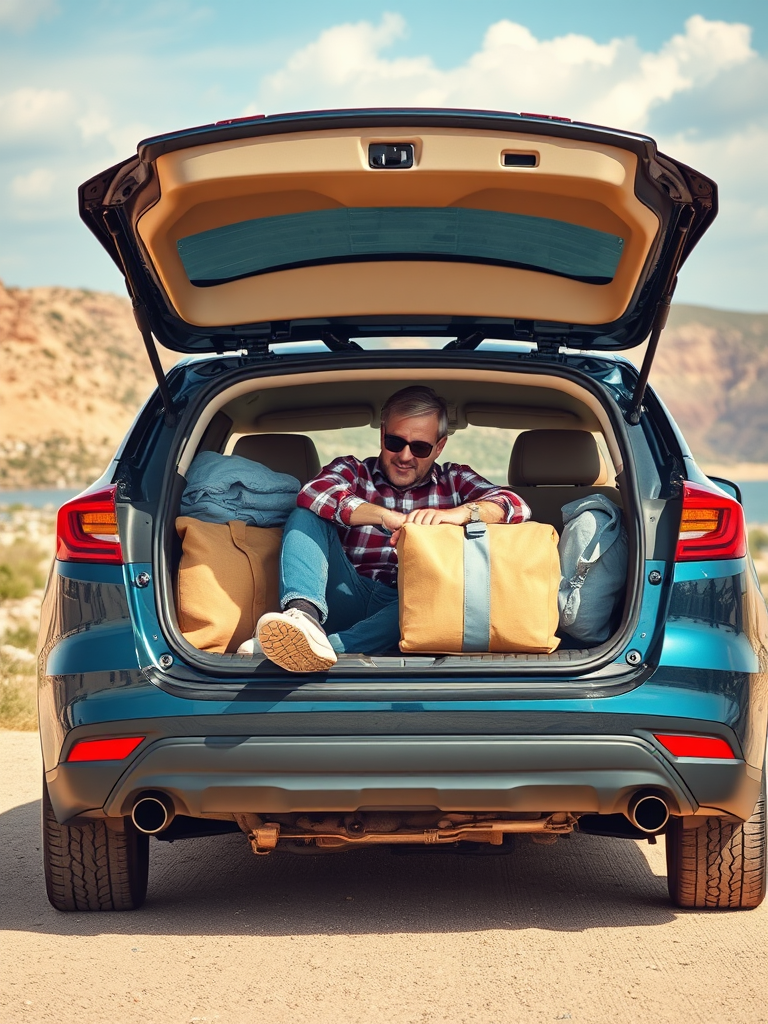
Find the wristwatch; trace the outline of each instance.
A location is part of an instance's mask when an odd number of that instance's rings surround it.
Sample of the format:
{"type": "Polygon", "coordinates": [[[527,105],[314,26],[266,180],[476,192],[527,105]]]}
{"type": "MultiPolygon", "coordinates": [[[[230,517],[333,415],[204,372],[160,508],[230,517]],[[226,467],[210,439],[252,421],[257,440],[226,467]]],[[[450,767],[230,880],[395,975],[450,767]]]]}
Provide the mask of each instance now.
{"type": "Polygon", "coordinates": [[[472,523],[481,522],[480,509],[479,504],[472,502],[474,503],[468,503],[467,507],[470,511],[470,517],[469,522],[472,523]]]}

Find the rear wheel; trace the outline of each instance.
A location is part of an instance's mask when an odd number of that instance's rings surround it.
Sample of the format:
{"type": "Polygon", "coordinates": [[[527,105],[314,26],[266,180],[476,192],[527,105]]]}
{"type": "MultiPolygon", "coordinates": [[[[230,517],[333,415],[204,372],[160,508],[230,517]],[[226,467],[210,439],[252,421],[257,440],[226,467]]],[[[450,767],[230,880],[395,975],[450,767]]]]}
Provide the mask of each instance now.
{"type": "Polygon", "coordinates": [[[764,774],[762,792],[751,817],[745,822],[737,824],[725,822],[717,817],[707,818],[703,824],[693,829],[684,829],[682,819],[674,819],[666,835],[668,887],[672,900],[680,907],[750,909],[760,905],[766,893],[766,799],[764,774]]]}
{"type": "Polygon", "coordinates": [[[45,782],[43,782],[42,821],[44,868],[48,900],[59,911],[111,910],[130,910],[138,908],[144,901],[148,883],[149,837],[138,832],[130,819],[125,820],[123,830],[115,831],[99,820],[83,825],[60,825],[55,818],[45,782]]]}

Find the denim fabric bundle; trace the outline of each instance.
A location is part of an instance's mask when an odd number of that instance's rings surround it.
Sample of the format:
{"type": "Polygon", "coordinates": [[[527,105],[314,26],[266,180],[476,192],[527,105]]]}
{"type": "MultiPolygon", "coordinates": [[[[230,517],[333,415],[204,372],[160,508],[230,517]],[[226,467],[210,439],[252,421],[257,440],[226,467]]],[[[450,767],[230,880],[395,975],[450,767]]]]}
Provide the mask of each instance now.
{"type": "Polygon", "coordinates": [[[264,527],[282,526],[296,506],[296,499],[300,486],[299,481],[291,475],[276,472],[259,463],[235,455],[227,456],[207,450],[195,456],[187,473],[187,485],[182,496],[180,508],[181,515],[193,517],[211,523],[226,523],[233,520],[240,520],[251,526],[264,527]]]}
{"type": "Polygon", "coordinates": [[[604,495],[594,494],[565,505],[562,509],[564,526],[559,545],[562,578],[559,591],[560,628],[576,639],[589,643],[602,642],[610,636],[616,611],[626,586],[628,547],[620,509],[604,495]]]}

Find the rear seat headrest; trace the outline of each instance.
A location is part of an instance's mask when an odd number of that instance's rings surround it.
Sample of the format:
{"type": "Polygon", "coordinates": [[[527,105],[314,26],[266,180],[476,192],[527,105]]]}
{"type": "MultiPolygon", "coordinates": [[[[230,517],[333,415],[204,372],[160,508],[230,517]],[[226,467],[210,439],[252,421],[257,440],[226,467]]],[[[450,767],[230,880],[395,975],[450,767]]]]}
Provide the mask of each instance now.
{"type": "Polygon", "coordinates": [[[519,435],[513,447],[509,464],[508,479],[510,486],[565,485],[577,486],[605,484],[607,478],[607,470],[592,433],[581,430],[551,429],[533,429],[519,435]]]}
{"type": "Polygon", "coordinates": [[[235,444],[232,454],[258,462],[277,472],[287,473],[297,478],[302,486],[319,473],[321,467],[318,454],[313,441],[304,435],[271,433],[242,436],[235,444]]]}

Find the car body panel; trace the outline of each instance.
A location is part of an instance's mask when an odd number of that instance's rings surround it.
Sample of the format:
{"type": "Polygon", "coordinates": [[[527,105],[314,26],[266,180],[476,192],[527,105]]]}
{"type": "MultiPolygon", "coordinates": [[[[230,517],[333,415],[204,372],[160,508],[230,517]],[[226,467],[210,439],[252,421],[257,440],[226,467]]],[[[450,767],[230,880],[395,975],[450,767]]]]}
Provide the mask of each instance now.
{"type": "MultiPolygon", "coordinates": [[[[427,129],[419,133],[391,128],[386,139],[413,145],[416,153],[413,169],[397,174],[370,168],[367,147],[381,137],[375,130],[302,133],[235,141],[165,153],[155,161],[160,197],[137,221],[137,232],[177,313],[187,322],[203,326],[316,317],[417,315],[490,316],[603,324],[623,316],[660,228],[659,218],[634,196],[637,156],[613,146],[541,138],[532,133],[515,135],[514,148],[537,155],[536,167],[504,168],[500,155],[511,146],[510,137],[500,132],[427,129]],[[585,227],[623,239],[621,260],[611,283],[590,285],[548,274],[498,266],[435,263],[430,260],[342,263],[282,270],[199,288],[187,276],[178,247],[223,226],[286,218],[310,211],[390,209],[492,210],[585,227]]],[[[353,236],[353,247],[362,253],[372,225],[370,216],[353,236]]],[[[449,238],[449,248],[457,245],[460,237],[449,238]]],[[[313,234],[301,231],[306,244],[313,234]]]]}
{"type": "MultiPolygon", "coordinates": [[[[531,812],[566,808],[579,813],[615,814],[624,811],[631,794],[639,790],[661,791],[677,815],[692,815],[704,808],[742,817],[754,805],[761,775],[738,758],[718,763],[702,759],[669,757],[650,732],[635,723],[622,734],[589,733],[589,726],[576,734],[549,732],[545,735],[461,734],[410,733],[405,735],[266,734],[158,735],[159,721],[130,763],[112,762],[101,765],[63,762],[46,774],[52,800],[59,813],[72,817],[99,810],[109,818],[127,815],[138,793],[157,790],[171,794],[178,812],[195,817],[253,812],[277,814],[325,810],[418,809],[531,812]]],[[[619,726],[623,719],[612,716],[594,716],[619,726]]]]}
{"type": "Polygon", "coordinates": [[[658,153],[650,138],[602,128],[497,112],[404,109],[310,112],[196,129],[144,141],[135,157],[90,179],[80,189],[81,216],[123,270],[132,296],[161,342],[180,351],[216,351],[279,330],[291,333],[310,321],[350,334],[352,322],[364,320],[399,327],[419,319],[461,329],[480,317],[498,324],[496,336],[546,335],[559,325],[572,347],[622,348],[642,343],[651,327],[656,303],[671,287],[674,275],[718,210],[716,187],[710,179],[658,153]],[[478,234],[470,252],[461,241],[470,225],[433,232],[426,250],[378,248],[369,216],[360,234],[350,227],[349,252],[343,259],[335,249],[316,265],[287,265],[250,272],[246,245],[240,280],[215,278],[195,286],[189,278],[178,246],[207,246],[207,234],[239,224],[273,229],[278,218],[337,211],[399,211],[418,210],[451,211],[450,221],[472,220],[480,210],[499,215],[501,237],[571,225],[621,240],[618,267],[601,283],[574,279],[525,259],[499,258],[478,234]],[[385,142],[413,147],[413,162],[406,170],[376,168],[369,160],[369,145],[385,142]],[[532,166],[504,166],[505,153],[532,155],[532,166]]]}
{"type": "MultiPolygon", "coordinates": [[[[768,619],[748,571],[748,558],[671,564],[664,558],[647,558],[639,578],[643,581],[636,622],[604,671],[582,670],[571,681],[540,671],[526,679],[519,665],[484,666],[494,677],[455,666],[450,673],[423,670],[418,678],[405,667],[376,670],[376,678],[353,661],[325,679],[296,681],[277,670],[258,672],[236,658],[209,657],[206,664],[190,661],[193,652],[171,642],[168,620],[158,614],[160,568],[149,542],[139,539],[153,529],[165,466],[177,457],[171,443],[174,431],[153,415],[150,402],[151,433],[139,423],[139,450],[129,438],[125,446],[132,468],[129,487],[155,503],[121,503],[119,516],[126,529],[126,557],[144,550],[146,559],[115,566],[56,562],[46,598],[41,639],[41,727],[47,770],[54,768],[73,735],[117,727],[121,733],[134,721],[166,718],[191,728],[230,717],[247,721],[256,735],[264,730],[256,723],[268,717],[307,723],[307,717],[326,720],[341,715],[349,721],[370,713],[393,725],[406,713],[410,722],[443,716],[565,714],[582,719],[600,711],[618,716],[645,715],[698,723],[701,730],[721,724],[733,729],[749,764],[761,766],[766,724],[766,654],[768,619]],[[151,459],[137,455],[150,436],[151,459]],[[664,582],[657,587],[646,582],[655,570],[664,582]],[[149,586],[139,587],[135,581],[144,572],[150,576],[149,586]],[[171,666],[161,668],[162,655],[172,656],[171,666]]],[[[175,368],[173,382],[174,395],[190,404],[202,387],[209,394],[212,379],[224,388],[231,372],[245,376],[262,373],[258,362],[238,371],[239,361],[215,358],[175,368]]],[[[292,381],[308,364],[300,360],[273,360],[292,381]]],[[[643,492],[652,493],[657,477],[638,464],[643,492]]],[[[613,380],[614,374],[592,359],[592,371],[600,381],[613,380]]],[[[649,501],[648,510],[657,512],[657,502],[649,501]]]]}

